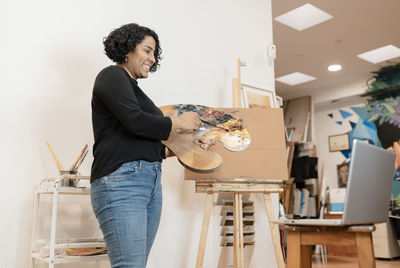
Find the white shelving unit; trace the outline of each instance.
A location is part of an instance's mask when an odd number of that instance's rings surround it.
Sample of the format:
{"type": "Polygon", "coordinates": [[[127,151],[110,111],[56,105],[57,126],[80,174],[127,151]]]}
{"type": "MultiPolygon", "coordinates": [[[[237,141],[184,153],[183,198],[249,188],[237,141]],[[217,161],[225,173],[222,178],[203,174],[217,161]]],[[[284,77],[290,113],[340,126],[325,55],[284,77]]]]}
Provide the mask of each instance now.
{"type": "Polygon", "coordinates": [[[104,247],[105,243],[103,239],[89,238],[67,239],[56,239],[57,215],[59,200],[59,195],[90,195],[90,187],[76,187],[64,186],[70,181],[79,181],[90,180],[89,176],[75,175],[67,174],[61,176],[56,179],[43,179],[39,184],[36,190],[35,196],[34,207],[31,245],[30,268],[34,267],[36,262],[39,261],[47,263],[49,268],[53,268],[55,264],[66,263],[73,263],[108,260],[107,254],[96,255],[92,256],[70,256],[66,255],[66,249],[71,248],[104,247]],[[52,195],[52,211],[50,233],[50,239],[38,239],[38,226],[40,221],[39,217],[40,197],[45,194],[52,195]]]}

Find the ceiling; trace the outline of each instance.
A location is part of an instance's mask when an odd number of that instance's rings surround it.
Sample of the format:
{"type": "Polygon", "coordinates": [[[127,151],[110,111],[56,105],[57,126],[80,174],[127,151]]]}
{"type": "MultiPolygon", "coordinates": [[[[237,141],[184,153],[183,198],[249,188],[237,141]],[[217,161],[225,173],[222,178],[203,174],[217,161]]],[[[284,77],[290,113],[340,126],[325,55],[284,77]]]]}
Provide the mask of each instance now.
{"type": "MultiPolygon", "coordinates": [[[[287,85],[276,81],[276,93],[286,99],[301,96],[318,94],[317,92],[326,91],[352,84],[361,84],[371,76],[370,72],[378,70],[382,66],[387,65],[387,62],[373,64],[356,57],[361,53],[391,44],[400,48],[400,0],[322,0],[316,1],[288,0],[272,0],[272,14],[274,18],[302,5],[309,3],[333,16],[332,19],[302,31],[296,30],[273,20],[273,39],[276,46],[277,54],[275,62],[275,78],[295,72],[299,72],[316,77],[316,80],[293,86],[287,85]],[[337,72],[331,72],[326,69],[330,64],[340,64],[344,68],[337,72]]],[[[400,62],[400,57],[390,61],[400,62]]]]}

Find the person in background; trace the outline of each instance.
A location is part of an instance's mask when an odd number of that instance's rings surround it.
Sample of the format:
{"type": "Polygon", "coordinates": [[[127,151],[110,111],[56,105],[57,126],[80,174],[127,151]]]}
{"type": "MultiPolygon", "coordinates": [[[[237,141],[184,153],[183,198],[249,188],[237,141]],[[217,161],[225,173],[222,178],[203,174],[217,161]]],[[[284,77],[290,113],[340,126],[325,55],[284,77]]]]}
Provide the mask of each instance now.
{"type": "Polygon", "coordinates": [[[159,224],[162,204],[161,163],[164,158],[171,155],[160,140],[167,140],[172,130],[197,130],[201,123],[199,116],[193,112],[184,113],[180,116],[164,116],[152,101],[139,86],[138,80],[147,78],[150,72],[156,71],[159,66],[161,51],[160,44],[157,34],[152,30],[134,23],[130,23],[112,31],[103,41],[105,53],[115,64],[102,69],[95,79],[91,103],[92,111],[92,124],[94,136],[93,154],[94,158],[91,171],[91,204],[105,239],[111,267],[130,268],[145,268],[147,261],[159,224]]]}

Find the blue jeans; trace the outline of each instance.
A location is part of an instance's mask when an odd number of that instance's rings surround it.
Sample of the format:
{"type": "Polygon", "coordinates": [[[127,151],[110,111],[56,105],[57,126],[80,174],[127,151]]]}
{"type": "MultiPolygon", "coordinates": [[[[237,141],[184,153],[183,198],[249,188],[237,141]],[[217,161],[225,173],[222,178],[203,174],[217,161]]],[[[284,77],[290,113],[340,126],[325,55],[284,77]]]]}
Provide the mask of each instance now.
{"type": "Polygon", "coordinates": [[[91,183],[91,201],[93,210],[97,218],[105,240],[109,257],[111,263],[111,267],[128,268],[145,268],[150,250],[157,232],[161,215],[162,201],[161,170],[161,162],[150,162],[140,160],[125,163],[112,173],[96,180],[91,183]]]}

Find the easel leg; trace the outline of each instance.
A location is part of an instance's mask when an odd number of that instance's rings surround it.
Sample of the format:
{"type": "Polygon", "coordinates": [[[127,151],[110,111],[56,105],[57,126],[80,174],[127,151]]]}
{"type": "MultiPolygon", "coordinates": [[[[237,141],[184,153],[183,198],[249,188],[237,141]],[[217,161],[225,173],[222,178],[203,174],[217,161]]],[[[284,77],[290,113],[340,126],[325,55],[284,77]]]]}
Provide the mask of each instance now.
{"type": "Polygon", "coordinates": [[[271,235],[273,242],[276,257],[277,263],[279,268],[284,268],[285,266],[280,241],[280,236],[278,226],[271,221],[275,219],[272,205],[272,201],[270,195],[271,194],[264,194],[264,198],[266,206],[267,213],[269,224],[271,235]]]}
{"type": "Polygon", "coordinates": [[[242,198],[242,194],[236,193],[234,193],[234,214],[233,212],[234,220],[234,268],[244,268],[244,264],[243,233],[243,215],[242,198]]]}
{"type": "Polygon", "coordinates": [[[196,263],[196,268],[202,268],[203,266],[205,250],[206,243],[209,224],[213,202],[213,193],[207,193],[206,204],[204,211],[203,220],[200,239],[197,258],[196,263]]]}

